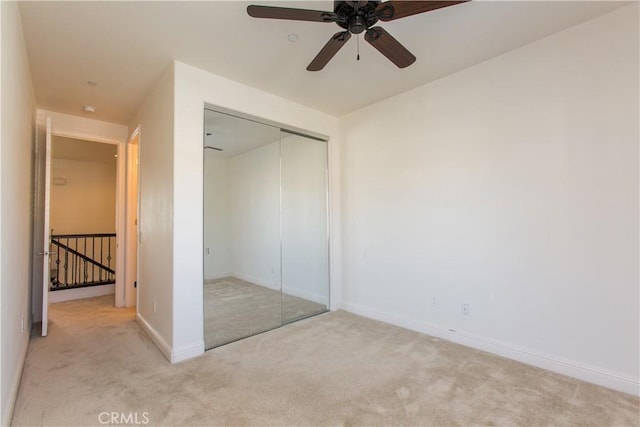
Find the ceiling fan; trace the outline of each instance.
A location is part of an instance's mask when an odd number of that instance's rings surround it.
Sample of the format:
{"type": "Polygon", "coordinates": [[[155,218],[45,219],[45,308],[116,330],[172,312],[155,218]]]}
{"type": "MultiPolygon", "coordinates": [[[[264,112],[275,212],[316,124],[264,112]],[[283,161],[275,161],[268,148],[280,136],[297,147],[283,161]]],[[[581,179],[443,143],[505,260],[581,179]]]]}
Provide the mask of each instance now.
{"type": "Polygon", "coordinates": [[[352,34],[358,34],[365,32],[364,39],[392,62],[400,68],[404,68],[414,63],[417,58],[384,29],[379,26],[373,26],[379,21],[390,21],[462,3],[470,0],[446,1],[407,1],[391,0],[383,2],[379,0],[348,0],[344,1],[334,0],[334,12],[255,5],[247,6],[247,11],[250,16],[257,18],[263,18],[321,22],[327,23],[334,22],[344,29],[333,36],[307,67],[307,71],[320,71],[350,38],[352,34]]]}

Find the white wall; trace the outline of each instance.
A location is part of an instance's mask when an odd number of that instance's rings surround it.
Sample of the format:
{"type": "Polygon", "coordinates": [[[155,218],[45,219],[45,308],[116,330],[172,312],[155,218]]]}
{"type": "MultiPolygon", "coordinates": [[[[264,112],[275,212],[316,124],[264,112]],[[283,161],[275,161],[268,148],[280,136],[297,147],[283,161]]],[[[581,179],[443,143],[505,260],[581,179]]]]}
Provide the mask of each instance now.
{"type": "Polygon", "coordinates": [[[230,189],[229,166],[230,160],[211,150],[206,150],[204,168],[204,234],[205,257],[204,262],[204,279],[214,279],[231,276],[233,271],[232,253],[233,249],[231,235],[233,217],[230,208],[230,189]]]}
{"type": "MultiPolygon", "coordinates": [[[[141,235],[138,252],[138,296],[137,315],[142,326],[151,333],[152,337],[166,356],[170,358],[172,345],[174,341],[173,328],[174,260],[173,242],[175,233],[174,220],[174,138],[173,110],[174,100],[174,75],[172,67],[163,76],[155,88],[142,105],[131,127],[140,126],[139,153],[139,207],[140,215],[138,224],[141,235]]],[[[198,247],[198,241],[191,241],[192,245],[198,247]]]]}
{"type": "Polygon", "coordinates": [[[60,302],[82,299],[108,295],[113,295],[115,292],[115,284],[109,284],[107,285],[102,285],[89,287],[60,290],[49,293],[49,303],[54,304],[60,302]]]}
{"type": "Polygon", "coordinates": [[[103,233],[115,233],[116,219],[116,165],[107,163],[54,158],[52,164],[51,207],[50,224],[55,234],[80,234],[103,233]],[[56,178],[67,180],[63,185],[60,180],[56,185],[56,178]]]}
{"type": "Polygon", "coordinates": [[[638,261],[638,7],[637,3],[544,39],[435,82],[348,115],[343,119],[345,204],[344,301],[349,310],[461,342],[638,395],[639,326],[638,261]],[[470,304],[470,316],[461,315],[461,303],[470,304]]]}
{"type": "MultiPolygon", "coordinates": [[[[50,227],[54,234],[85,234],[116,233],[116,164],[113,156],[108,163],[57,158],[52,159],[52,177],[50,211],[50,227]]],[[[70,246],[79,248],[82,253],[90,256],[117,271],[116,253],[117,249],[115,238],[84,242],[70,240],[70,246]]],[[[53,303],[116,293],[114,284],[88,288],[60,290],[49,293],[49,303],[53,303]]],[[[57,253],[51,257],[52,276],[56,268],[55,260],[64,260],[66,251],[57,247],[57,253]]],[[[97,279],[100,273],[99,268],[88,265],[87,273],[90,280],[97,279]]],[[[65,271],[61,263],[57,273],[60,280],[64,282],[65,271]]],[[[55,148],[56,136],[52,140],[55,148]]]]}
{"type": "Polygon", "coordinates": [[[280,151],[279,142],[277,141],[232,158],[230,164],[230,184],[233,266],[234,276],[250,282],[274,289],[280,289],[280,151]]]}
{"type": "Polygon", "coordinates": [[[32,247],[31,230],[33,183],[32,174],[33,170],[32,151],[34,145],[35,103],[17,2],[0,2],[1,27],[1,47],[2,57],[0,70],[1,112],[1,124],[0,203],[1,209],[0,234],[0,296],[1,303],[0,356],[0,421],[4,427],[9,424],[26,354],[31,323],[30,308],[30,272],[32,247]]]}
{"type": "MultiPolygon", "coordinates": [[[[203,277],[203,166],[203,119],[205,102],[211,104],[298,128],[326,135],[331,138],[330,153],[337,156],[338,132],[338,119],[273,95],[175,61],[175,126],[174,130],[173,187],[173,284],[173,304],[174,360],[179,360],[200,354],[204,351],[203,334],[203,293],[202,289],[203,277]]],[[[337,301],[339,293],[339,274],[332,283],[337,301]]],[[[338,256],[338,249],[331,254],[338,256]]],[[[332,271],[339,272],[337,265],[332,271]]]]}

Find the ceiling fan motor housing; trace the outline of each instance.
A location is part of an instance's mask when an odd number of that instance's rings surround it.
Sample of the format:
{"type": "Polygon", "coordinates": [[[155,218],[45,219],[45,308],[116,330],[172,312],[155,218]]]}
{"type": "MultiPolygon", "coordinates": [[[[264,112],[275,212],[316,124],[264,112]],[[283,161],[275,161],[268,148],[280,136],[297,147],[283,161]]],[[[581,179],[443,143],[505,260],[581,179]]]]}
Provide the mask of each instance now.
{"type": "Polygon", "coordinates": [[[368,1],[366,5],[362,6],[355,6],[356,2],[351,2],[336,0],[334,3],[334,13],[343,19],[336,21],[339,26],[354,34],[359,34],[371,27],[378,21],[378,17],[376,15],[376,7],[382,2],[379,0],[368,1]]]}
{"type": "Polygon", "coordinates": [[[307,67],[308,71],[321,71],[325,66],[348,41],[353,33],[357,35],[364,32],[364,40],[376,49],[399,68],[406,68],[415,62],[417,58],[381,26],[374,26],[379,20],[386,22],[451,6],[469,1],[465,0],[427,1],[388,0],[383,2],[379,0],[334,0],[334,12],[259,5],[247,5],[247,12],[250,16],[258,18],[280,19],[330,23],[336,23],[343,30],[333,35],[307,67]]]}

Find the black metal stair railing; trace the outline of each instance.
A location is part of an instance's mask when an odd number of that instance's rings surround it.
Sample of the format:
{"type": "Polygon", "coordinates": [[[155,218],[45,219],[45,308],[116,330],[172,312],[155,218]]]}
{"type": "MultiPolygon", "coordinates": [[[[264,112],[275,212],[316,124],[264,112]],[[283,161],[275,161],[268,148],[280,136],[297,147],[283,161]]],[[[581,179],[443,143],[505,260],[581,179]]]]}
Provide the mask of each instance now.
{"type": "Polygon", "coordinates": [[[115,283],[115,261],[112,266],[113,255],[115,251],[116,234],[106,233],[102,234],[81,234],[51,235],[50,251],[55,257],[51,266],[51,278],[50,291],[110,284],[115,283]]]}

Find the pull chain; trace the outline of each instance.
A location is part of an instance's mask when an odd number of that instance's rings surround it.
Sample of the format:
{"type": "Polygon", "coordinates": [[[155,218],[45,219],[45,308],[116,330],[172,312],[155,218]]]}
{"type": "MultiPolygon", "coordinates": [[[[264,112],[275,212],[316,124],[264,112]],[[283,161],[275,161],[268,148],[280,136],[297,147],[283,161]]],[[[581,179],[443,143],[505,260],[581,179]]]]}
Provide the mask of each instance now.
{"type": "MultiPolygon", "coordinates": [[[[360,60],[359,47],[360,33],[359,33],[355,36],[357,36],[357,61],[359,61],[360,60]]],[[[355,4],[355,9],[356,15],[358,15],[359,3],[359,1],[356,1],[355,4]]]]}

